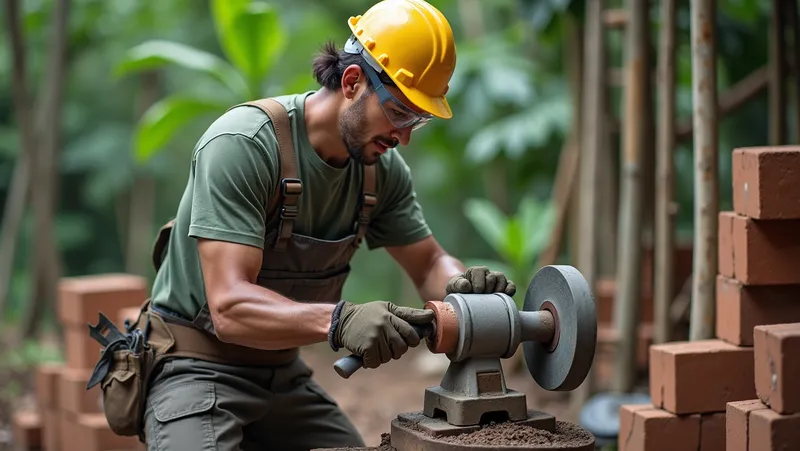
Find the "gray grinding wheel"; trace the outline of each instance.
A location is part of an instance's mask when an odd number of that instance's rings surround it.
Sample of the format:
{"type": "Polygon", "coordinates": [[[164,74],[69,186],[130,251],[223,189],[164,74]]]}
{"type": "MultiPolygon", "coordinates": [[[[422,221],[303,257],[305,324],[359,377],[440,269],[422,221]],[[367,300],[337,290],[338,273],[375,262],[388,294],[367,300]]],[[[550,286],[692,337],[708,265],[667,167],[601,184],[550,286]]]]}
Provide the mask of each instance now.
{"type": "Polygon", "coordinates": [[[566,265],[550,265],[542,268],[535,274],[526,293],[523,310],[528,312],[550,309],[556,311],[556,326],[555,343],[523,342],[523,350],[528,370],[537,383],[544,389],[554,391],[568,391],[576,389],[585,379],[591,367],[594,358],[597,336],[597,324],[595,303],[587,281],[576,268],[566,265]]]}

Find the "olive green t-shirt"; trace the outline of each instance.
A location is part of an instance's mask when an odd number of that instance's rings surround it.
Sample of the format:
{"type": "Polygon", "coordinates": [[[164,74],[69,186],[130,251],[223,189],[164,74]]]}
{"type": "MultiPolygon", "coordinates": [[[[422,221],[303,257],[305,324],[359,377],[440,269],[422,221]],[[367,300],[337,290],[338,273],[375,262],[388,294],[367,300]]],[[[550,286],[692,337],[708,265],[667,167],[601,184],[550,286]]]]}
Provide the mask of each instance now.
{"type": "MultiPolygon", "coordinates": [[[[178,206],[167,254],[154,282],[151,302],[193,319],[206,302],[204,283],[198,256],[196,238],[214,239],[263,248],[266,233],[265,217],[270,200],[275,194],[280,175],[278,146],[273,127],[267,115],[257,107],[243,106],[230,110],[217,119],[202,136],[193,150],[187,185],[178,206]]],[[[305,98],[313,92],[276,97],[287,109],[297,155],[298,176],[304,185],[293,232],[325,240],[337,240],[351,234],[358,211],[362,185],[362,168],[352,160],[343,168],[332,167],[320,158],[308,140],[304,119],[305,98]]],[[[418,203],[409,168],[395,148],[381,156],[376,166],[376,186],[378,197],[365,238],[368,249],[411,244],[431,234],[418,203]]]]}

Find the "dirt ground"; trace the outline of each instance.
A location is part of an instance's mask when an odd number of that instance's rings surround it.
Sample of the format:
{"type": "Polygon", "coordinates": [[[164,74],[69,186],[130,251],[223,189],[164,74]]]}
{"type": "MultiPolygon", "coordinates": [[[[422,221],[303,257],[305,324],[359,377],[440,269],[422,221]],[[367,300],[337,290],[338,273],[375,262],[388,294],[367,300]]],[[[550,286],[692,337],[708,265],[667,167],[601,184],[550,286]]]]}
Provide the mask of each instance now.
{"type": "MultiPolygon", "coordinates": [[[[372,370],[362,369],[348,379],[341,378],[332,368],[333,362],[347,354],[334,353],[327,347],[321,345],[302,349],[302,357],[315,370],[314,378],[339,404],[359,430],[368,446],[379,446],[382,433],[389,432],[391,420],[399,413],[422,411],[424,392],[427,387],[439,384],[444,373],[442,366],[427,364],[424,354],[432,355],[423,347],[413,348],[399,360],[390,362],[372,370]],[[426,366],[429,371],[421,371],[426,366]]],[[[526,393],[528,407],[548,412],[560,420],[575,421],[566,416],[567,400],[563,394],[548,393],[539,388],[526,370],[510,374],[506,368],[506,383],[509,388],[526,393]]]]}

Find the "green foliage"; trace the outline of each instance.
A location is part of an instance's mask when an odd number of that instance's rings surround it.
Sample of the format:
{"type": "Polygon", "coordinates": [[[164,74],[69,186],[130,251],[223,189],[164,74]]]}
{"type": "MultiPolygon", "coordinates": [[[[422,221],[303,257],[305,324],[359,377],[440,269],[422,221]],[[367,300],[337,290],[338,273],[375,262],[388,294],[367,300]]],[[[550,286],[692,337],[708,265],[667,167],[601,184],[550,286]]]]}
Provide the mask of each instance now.
{"type": "Polygon", "coordinates": [[[267,3],[253,0],[210,0],[216,34],[228,60],[185,44],[161,40],[150,40],[130,49],[116,66],[116,74],[123,75],[162,68],[168,65],[176,65],[207,76],[224,86],[230,94],[218,98],[215,92],[191,97],[174,94],[152,105],[145,113],[136,128],[134,150],[136,162],[145,162],[157,152],[163,149],[186,124],[208,113],[221,113],[234,104],[262,96],[261,84],[285,49],[285,31],[282,27],[277,10],[267,3]]]}
{"type": "Polygon", "coordinates": [[[23,344],[12,349],[6,350],[0,356],[0,371],[30,367],[43,363],[56,362],[62,362],[62,355],[57,350],[34,341],[25,341],[23,344]]]}
{"type": "Polygon", "coordinates": [[[237,96],[244,97],[248,95],[248,88],[246,83],[239,72],[226,61],[209,52],[201,50],[179,43],[162,40],[150,40],[130,49],[116,67],[116,74],[121,75],[126,75],[130,73],[158,69],[168,65],[175,65],[208,75],[222,84],[237,96]]]}
{"type": "Polygon", "coordinates": [[[284,50],[285,40],[285,32],[281,26],[277,11],[267,3],[242,0],[212,0],[212,10],[214,14],[216,30],[227,56],[246,77],[250,88],[250,95],[257,95],[258,85],[284,50]]]}
{"type": "MultiPolygon", "coordinates": [[[[555,217],[555,209],[552,200],[542,201],[532,197],[525,197],[520,202],[517,210],[513,215],[507,216],[488,200],[480,198],[469,199],[464,205],[464,214],[479,234],[502,260],[481,263],[475,259],[469,259],[469,265],[482,264],[490,267],[490,269],[504,271],[523,291],[534,271],[537,258],[545,248],[551,235],[555,217]]],[[[519,293],[515,297],[519,304],[525,293],[519,293]]]]}
{"type": "Polygon", "coordinates": [[[176,94],[154,103],[145,113],[137,126],[135,149],[137,157],[141,159],[146,159],[165,146],[176,132],[180,130],[189,122],[208,113],[216,113],[225,110],[229,105],[212,99],[192,98],[186,97],[176,94]]]}

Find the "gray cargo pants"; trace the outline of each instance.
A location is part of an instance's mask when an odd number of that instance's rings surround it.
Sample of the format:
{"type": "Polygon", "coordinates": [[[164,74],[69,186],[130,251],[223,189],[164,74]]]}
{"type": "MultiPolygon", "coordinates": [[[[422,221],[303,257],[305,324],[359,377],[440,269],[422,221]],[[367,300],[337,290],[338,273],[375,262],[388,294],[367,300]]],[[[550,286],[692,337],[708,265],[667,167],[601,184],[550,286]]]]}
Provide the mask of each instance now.
{"type": "Polygon", "coordinates": [[[184,358],[176,358],[165,362],[152,381],[145,410],[145,431],[148,451],[247,451],[254,450],[307,451],[315,448],[364,447],[363,438],[330,396],[311,379],[313,371],[299,358],[287,366],[265,368],[237,367],[184,358]]]}

